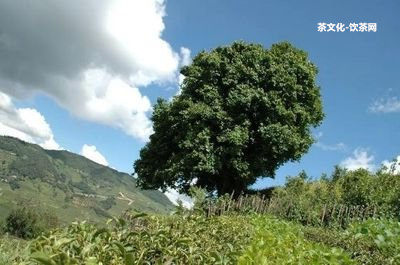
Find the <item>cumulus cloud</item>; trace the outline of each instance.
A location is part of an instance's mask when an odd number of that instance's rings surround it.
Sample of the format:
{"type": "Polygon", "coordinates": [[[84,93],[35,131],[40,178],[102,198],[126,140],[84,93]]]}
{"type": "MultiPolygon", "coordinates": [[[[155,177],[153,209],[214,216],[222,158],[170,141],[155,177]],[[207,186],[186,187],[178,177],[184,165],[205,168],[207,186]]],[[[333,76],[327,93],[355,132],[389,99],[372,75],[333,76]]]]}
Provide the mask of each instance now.
{"type": "Polygon", "coordinates": [[[165,0],[86,0],[54,1],[50,0],[36,1],[21,1],[5,0],[0,2],[0,90],[19,99],[42,93],[54,99],[61,106],[80,118],[120,129],[137,139],[146,140],[152,132],[151,123],[148,117],[151,107],[149,99],[140,92],[139,88],[155,83],[160,84],[174,82],[178,79],[177,72],[179,66],[190,62],[190,50],[182,48],[179,55],[161,36],[164,29],[165,0]]]}
{"type": "Polygon", "coordinates": [[[183,206],[186,208],[192,208],[194,203],[192,199],[188,196],[180,193],[174,189],[168,188],[165,194],[168,198],[173,204],[178,205],[178,201],[181,201],[183,206]]]}
{"type": "Polygon", "coordinates": [[[339,165],[349,170],[356,170],[361,168],[363,169],[374,170],[376,167],[373,162],[374,161],[374,157],[373,155],[369,155],[367,149],[358,148],[353,152],[353,156],[347,158],[343,160],[339,165]]]}
{"type": "Polygon", "coordinates": [[[97,163],[102,165],[107,166],[109,165],[108,162],[104,156],[97,150],[96,146],[84,144],[81,150],[80,154],[85,157],[97,163]]]}
{"type": "Polygon", "coordinates": [[[38,144],[46,149],[60,149],[60,147],[54,138],[53,132],[43,116],[36,109],[28,108],[17,108],[13,103],[11,97],[1,92],[0,93],[0,135],[4,135],[16,137],[27,142],[38,144]]]}

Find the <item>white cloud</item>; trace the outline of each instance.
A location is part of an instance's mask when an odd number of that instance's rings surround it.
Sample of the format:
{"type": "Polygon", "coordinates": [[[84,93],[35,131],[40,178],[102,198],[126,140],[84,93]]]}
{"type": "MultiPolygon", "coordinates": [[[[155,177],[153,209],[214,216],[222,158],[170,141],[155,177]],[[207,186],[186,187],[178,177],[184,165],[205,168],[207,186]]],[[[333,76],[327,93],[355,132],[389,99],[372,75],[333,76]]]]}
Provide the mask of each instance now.
{"type": "Polygon", "coordinates": [[[81,150],[80,154],[85,157],[97,163],[102,165],[107,166],[109,165],[105,157],[97,150],[96,146],[84,144],[81,150]]]}
{"type": "Polygon", "coordinates": [[[388,173],[389,172],[395,174],[400,174],[400,155],[399,155],[392,161],[384,160],[382,163],[382,165],[386,167],[388,173]]]}
{"type": "Polygon", "coordinates": [[[368,154],[367,150],[361,148],[357,148],[359,149],[354,150],[353,155],[352,157],[349,157],[344,160],[339,165],[349,170],[356,170],[361,168],[363,169],[374,170],[376,167],[373,162],[374,160],[374,156],[368,154]]]}
{"type": "Polygon", "coordinates": [[[36,109],[28,108],[19,108],[15,107],[10,97],[0,91],[0,135],[4,135],[16,137],[27,142],[38,144],[46,149],[60,149],[60,147],[54,138],[53,132],[43,116],[36,109]]]}
{"type": "Polygon", "coordinates": [[[398,97],[394,96],[395,97],[388,97],[379,99],[374,102],[373,103],[369,108],[370,111],[373,112],[377,113],[380,112],[385,113],[389,113],[400,112],[400,100],[398,97]]]}
{"type": "Polygon", "coordinates": [[[323,132],[320,131],[316,133],[315,132],[314,136],[317,141],[315,145],[317,147],[325,151],[343,151],[347,150],[347,148],[346,144],[342,143],[342,142],[334,144],[326,144],[321,141],[321,139],[323,136],[323,132]]]}
{"type": "Polygon", "coordinates": [[[181,48],[181,58],[161,36],[164,29],[165,0],[90,0],[82,1],[78,0],[62,1],[42,0],[28,3],[17,1],[0,1],[0,52],[2,56],[0,63],[0,91],[21,99],[40,93],[45,93],[77,117],[120,129],[137,139],[146,140],[152,132],[151,123],[148,117],[151,107],[149,99],[141,94],[139,88],[151,84],[175,83],[178,78],[178,65],[190,62],[190,49],[181,48]]]}
{"type": "Polygon", "coordinates": [[[344,143],[341,142],[336,144],[330,145],[325,144],[321,142],[317,142],[316,145],[316,146],[325,151],[344,151],[348,148],[347,147],[344,143]]]}
{"type": "Polygon", "coordinates": [[[191,53],[190,49],[189,49],[185,47],[181,47],[180,51],[181,55],[181,66],[186,66],[190,64],[192,60],[191,57],[191,53]]]}
{"type": "MultiPolygon", "coordinates": [[[[191,64],[192,60],[191,57],[191,53],[190,49],[183,47],[181,47],[181,60],[180,65],[182,66],[186,66],[190,64],[191,64]]],[[[185,78],[186,77],[182,74],[179,74],[178,77],[177,81],[178,85],[178,88],[175,94],[175,96],[176,96],[180,95],[182,91],[181,88],[182,85],[185,78]]],[[[172,101],[173,98],[172,97],[168,100],[171,101],[172,101]]]]}
{"type": "Polygon", "coordinates": [[[180,200],[185,208],[192,208],[194,203],[192,199],[188,196],[183,194],[178,193],[175,189],[168,188],[165,194],[168,198],[173,204],[178,205],[178,201],[180,200]]]}

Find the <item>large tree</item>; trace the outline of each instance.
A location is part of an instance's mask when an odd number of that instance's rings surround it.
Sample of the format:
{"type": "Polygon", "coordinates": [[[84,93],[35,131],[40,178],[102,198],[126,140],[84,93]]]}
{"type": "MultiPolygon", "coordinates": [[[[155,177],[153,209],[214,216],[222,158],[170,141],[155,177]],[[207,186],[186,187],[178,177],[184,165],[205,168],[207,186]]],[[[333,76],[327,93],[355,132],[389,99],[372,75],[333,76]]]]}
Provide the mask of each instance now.
{"type": "Polygon", "coordinates": [[[308,58],[307,53],[286,42],[275,44],[268,50],[261,45],[236,42],[229,46],[219,47],[208,52],[204,51],[199,53],[190,65],[182,68],[181,73],[185,76],[181,89],[181,93],[170,101],[159,99],[155,106],[152,118],[154,133],[150,136],[150,140],[140,152],[140,158],[134,162],[134,170],[138,175],[138,183],[145,188],[164,188],[171,187],[186,193],[192,183],[211,191],[216,191],[220,194],[235,192],[237,194],[244,191],[260,177],[273,177],[276,169],[288,161],[298,161],[314,142],[310,129],[319,125],[324,116],[321,102],[320,89],[316,83],[317,68],[308,58]]]}

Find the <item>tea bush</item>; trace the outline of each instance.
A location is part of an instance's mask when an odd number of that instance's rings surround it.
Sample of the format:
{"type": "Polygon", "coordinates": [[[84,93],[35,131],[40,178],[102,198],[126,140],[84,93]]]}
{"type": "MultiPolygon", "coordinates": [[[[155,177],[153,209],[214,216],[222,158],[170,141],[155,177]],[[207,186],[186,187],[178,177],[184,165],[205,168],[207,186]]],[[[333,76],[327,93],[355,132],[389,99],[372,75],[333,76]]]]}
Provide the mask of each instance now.
{"type": "Polygon", "coordinates": [[[19,265],[28,264],[29,252],[28,244],[26,241],[8,236],[0,235],[0,265],[8,265],[17,264],[19,265]]]}
{"type": "Polygon", "coordinates": [[[400,264],[400,222],[392,220],[367,220],[369,221],[358,223],[352,224],[346,232],[345,234],[347,238],[352,237],[358,240],[367,242],[371,245],[373,249],[377,249],[381,255],[385,257],[385,264],[400,264]]]}
{"type": "Polygon", "coordinates": [[[336,229],[329,229],[318,227],[302,227],[306,238],[311,241],[332,247],[339,247],[344,249],[351,254],[352,258],[359,264],[371,265],[382,264],[400,264],[400,236],[400,225],[397,221],[389,220],[369,220],[361,222],[357,222],[350,224],[348,229],[344,230],[336,229]]]}
{"type": "Polygon", "coordinates": [[[127,213],[120,218],[114,218],[102,227],[84,222],[76,222],[65,228],[58,228],[40,236],[28,243],[5,236],[4,240],[0,239],[0,265],[7,264],[84,265],[169,264],[238,264],[242,265],[309,264],[363,264],[368,265],[385,264],[392,265],[400,264],[400,225],[397,221],[381,220],[370,220],[351,224],[347,230],[310,226],[305,226],[266,215],[244,214],[206,217],[194,211],[184,211],[181,215],[165,216],[148,216],[141,214],[127,213]]]}
{"type": "Polygon", "coordinates": [[[308,264],[312,265],[317,264],[325,265],[330,264],[357,264],[351,260],[350,256],[341,249],[329,247],[310,242],[305,239],[300,226],[295,224],[271,218],[259,217],[254,220],[257,227],[257,231],[250,245],[245,252],[239,259],[238,265],[269,265],[300,264],[308,264]]]}
{"type": "Polygon", "coordinates": [[[246,217],[240,216],[206,218],[199,215],[171,216],[172,217],[134,215],[129,214],[122,218],[113,220],[106,228],[97,228],[93,225],[85,223],[75,223],[64,229],[58,229],[46,235],[42,235],[33,242],[31,248],[33,260],[41,264],[105,264],[109,265],[118,264],[235,264],[238,257],[251,240],[253,232],[253,227],[246,217]]]}

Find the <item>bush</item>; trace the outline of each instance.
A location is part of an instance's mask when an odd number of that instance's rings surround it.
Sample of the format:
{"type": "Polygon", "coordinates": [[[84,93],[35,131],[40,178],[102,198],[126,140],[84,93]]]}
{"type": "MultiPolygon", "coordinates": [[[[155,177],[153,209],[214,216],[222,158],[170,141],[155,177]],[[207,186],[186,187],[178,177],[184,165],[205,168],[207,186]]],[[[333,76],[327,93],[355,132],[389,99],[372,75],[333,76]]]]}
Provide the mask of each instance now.
{"type": "Polygon", "coordinates": [[[351,254],[352,258],[360,264],[368,265],[385,264],[400,264],[400,223],[395,221],[387,220],[369,220],[362,222],[358,222],[350,224],[349,228],[344,231],[336,229],[326,229],[319,227],[304,227],[303,230],[306,238],[311,241],[331,247],[339,247],[344,249],[351,254]]]}
{"type": "Polygon", "coordinates": [[[28,264],[29,252],[29,247],[27,242],[23,240],[14,238],[9,236],[2,236],[0,239],[0,265],[10,265],[14,264],[23,265],[28,264]]]}
{"type": "Polygon", "coordinates": [[[367,219],[371,217],[388,218],[400,218],[400,175],[381,170],[375,173],[362,169],[350,171],[336,167],[330,178],[325,176],[317,180],[312,180],[303,172],[296,176],[287,178],[285,186],[275,188],[273,192],[271,200],[277,206],[275,215],[287,219],[300,222],[304,224],[347,227],[350,222],[367,219]]]}
{"type": "Polygon", "coordinates": [[[58,226],[58,219],[49,213],[41,212],[24,207],[13,210],[6,219],[3,230],[7,233],[17,237],[25,239],[29,239],[33,238],[37,236],[41,233],[46,230],[58,226]]]}
{"type": "Polygon", "coordinates": [[[14,180],[10,180],[12,181],[9,181],[9,185],[12,190],[15,190],[20,188],[20,183],[19,185],[18,181],[14,180]]]}
{"type": "Polygon", "coordinates": [[[239,259],[238,265],[251,265],[266,264],[270,265],[293,264],[316,264],[320,265],[337,264],[349,265],[355,263],[346,252],[339,248],[325,246],[311,242],[305,239],[300,225],[271,218],[259,217],[254,220],[258,228],[256,233],[252,240],[250,245],[245,252],[239,259]]]}
{"type": "Polygon", "coordinates": [[[64,229],[58,229],[37,238],[31,245],[32,257],[41,264],[184,264],[235,264],[238,258],[250,241],[253,233],[253,227],[248,217],[232,216],[228,217],[224,216],[209,218],[199,215],[152,216],[136,215],[129,213],[120,219],[115,219],[104,228],[99,228],[87,223],[75,223],[64,229]]]}
{"type": "Polygon", "coordinates": [[[381,255],[384,257],[385,264],[400,264],[400,222],[395,221],[391,220],[368,220],[366,221],[352,224],[346,232],[345,235],[347,239],[352,238],[357,240],[366,242],[381,255]]]}
{"type": "Polygon", "coordinates": [[[116,205],[116,201],[115,198],[111,196],[106,199],[101,201],[100,202],[101,207],[105,210],[109,210],[110,209],[114,206],[116,205]]]}

